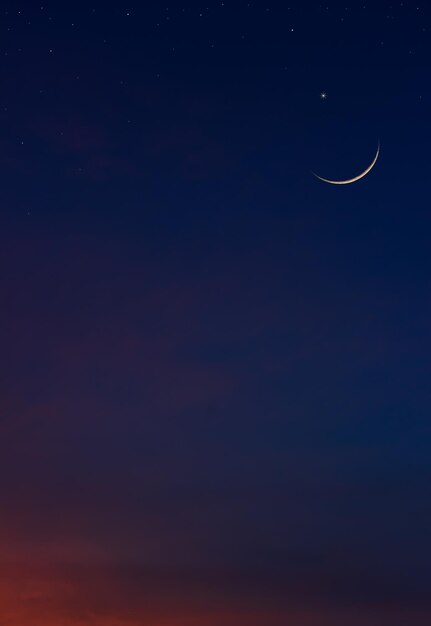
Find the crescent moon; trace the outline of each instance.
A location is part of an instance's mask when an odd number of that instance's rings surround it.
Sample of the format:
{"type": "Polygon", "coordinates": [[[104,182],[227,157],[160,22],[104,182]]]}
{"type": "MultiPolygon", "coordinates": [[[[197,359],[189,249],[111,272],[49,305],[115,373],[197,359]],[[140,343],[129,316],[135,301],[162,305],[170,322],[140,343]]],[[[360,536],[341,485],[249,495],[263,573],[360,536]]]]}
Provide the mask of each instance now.
{"type": "Polygon", "coordinates": [[[358,181],[363,178],[372,170],[376,163],[378,159],[380,151],[380,141],[378,144],[377,152],[372,162],[362,173],[355,177],[350,179],[346,180],[337,181],[323,178],[319,176],[313,172],[314,176],[316,176],[320,180],[327,183],[335,185],[345,185],[353,183],[358,181]]]}

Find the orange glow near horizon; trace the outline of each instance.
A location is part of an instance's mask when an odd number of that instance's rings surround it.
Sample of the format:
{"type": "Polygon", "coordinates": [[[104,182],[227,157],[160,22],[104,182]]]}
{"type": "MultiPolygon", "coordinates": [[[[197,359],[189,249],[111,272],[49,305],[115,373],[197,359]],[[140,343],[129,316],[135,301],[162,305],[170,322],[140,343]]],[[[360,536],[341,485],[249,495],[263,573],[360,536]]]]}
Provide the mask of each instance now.
{"type": "MultiPolygon", "coordinates": [[[[247,601],[227,602],[195,597],[191,599],[178,596],[170,590],[158,590],[149,602],[143,585],[143,600],[136,594],[131,602],[126,590],[108,575],[100,572],[94,577],[86,575],[81,579],[78,572],[49,570],[39,571],[29,568],[11,566],[0,572],[0,623],[9,626],[254,626],[279,626],[283,624],[290,626],[346,626],[356,626],[384,624],[402,624],[399,610],[391,609],[357,610],[295,607],[272,610],[266,600],[266,607],[253,606],[247,607],[247,601]]],[[[425,622],[418,613],[416,624],[425,626],[425,622]]]]}

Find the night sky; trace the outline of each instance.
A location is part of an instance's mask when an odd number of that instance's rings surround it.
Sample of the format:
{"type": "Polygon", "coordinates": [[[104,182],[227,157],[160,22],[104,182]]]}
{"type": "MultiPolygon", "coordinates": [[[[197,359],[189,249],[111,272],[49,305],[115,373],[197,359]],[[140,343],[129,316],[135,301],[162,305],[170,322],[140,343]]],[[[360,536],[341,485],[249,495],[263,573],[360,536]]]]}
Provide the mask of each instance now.
{"type": "Polygon", "coordinates": [[[431,6],[425,1],[273,2],[266,0],[212,2],[47,2],[0,3],[0,626],[428,626],[431,622],[431,247],[431,6]],[[356,183],[337,187],[318,180],[313,174],[337,180],[356,176],[372,162],[380,141],[381,153],[373,171],[356,183]]]}

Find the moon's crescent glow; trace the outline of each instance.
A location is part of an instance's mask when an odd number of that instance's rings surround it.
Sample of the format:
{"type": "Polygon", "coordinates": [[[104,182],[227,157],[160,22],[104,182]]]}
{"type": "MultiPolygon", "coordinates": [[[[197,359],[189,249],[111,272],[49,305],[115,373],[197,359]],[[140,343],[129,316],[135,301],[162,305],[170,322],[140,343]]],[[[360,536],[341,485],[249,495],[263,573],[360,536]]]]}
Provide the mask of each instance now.
{"type": "Polygon", "coordinates": [[[379,142],[377,152],[373,161],[362,173],[355,177],[347,180],[336,181],[328,179],[323,178],[319,176],[313,172],[314,176],[321,180],[330,184],[337,185],[345,185],[353,183],[365,177],[373,168],[376,163],[379,156],[380,150],[380,144],[379,142]]]}

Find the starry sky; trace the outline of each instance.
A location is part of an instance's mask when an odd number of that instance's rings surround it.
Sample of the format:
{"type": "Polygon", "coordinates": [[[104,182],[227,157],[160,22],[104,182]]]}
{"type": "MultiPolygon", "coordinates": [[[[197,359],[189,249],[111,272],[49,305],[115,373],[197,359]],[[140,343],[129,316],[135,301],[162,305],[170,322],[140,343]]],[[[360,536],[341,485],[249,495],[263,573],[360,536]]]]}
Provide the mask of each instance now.
{"type": "Polygon", "coordinates": [[[430,280],[431,8],[425,0],[399,2],[226,0],[222,2],[63,2],[0,3],[0,622],[2,626],[421,626],[431,624],[431,503],[430,280]],[[359,174],[373,160],[379,140],[382,152],[373,170],[356,184],[332,187],[312,175],[342,180],[359,174]]]}

